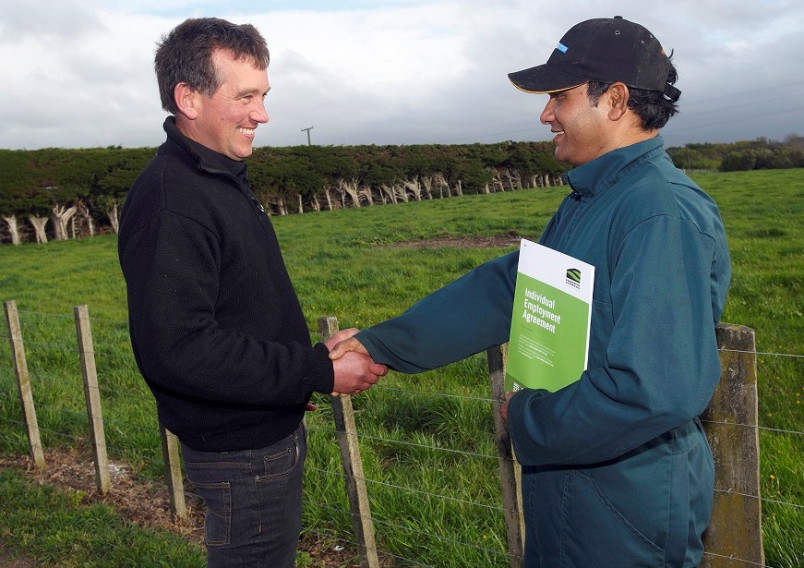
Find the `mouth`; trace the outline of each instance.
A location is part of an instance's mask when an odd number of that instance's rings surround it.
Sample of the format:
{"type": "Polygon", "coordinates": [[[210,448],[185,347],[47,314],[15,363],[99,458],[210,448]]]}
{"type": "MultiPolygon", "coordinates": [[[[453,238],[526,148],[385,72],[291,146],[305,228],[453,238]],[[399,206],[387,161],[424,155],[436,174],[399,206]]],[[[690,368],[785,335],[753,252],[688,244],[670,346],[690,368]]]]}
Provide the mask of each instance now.
{"type": "Polygon", "coordinates": [[[242,134],[248,137],[253,137],[255,134],[255,129],[253,128],[242,128],[242,127],[237,130],[242,134]]]}

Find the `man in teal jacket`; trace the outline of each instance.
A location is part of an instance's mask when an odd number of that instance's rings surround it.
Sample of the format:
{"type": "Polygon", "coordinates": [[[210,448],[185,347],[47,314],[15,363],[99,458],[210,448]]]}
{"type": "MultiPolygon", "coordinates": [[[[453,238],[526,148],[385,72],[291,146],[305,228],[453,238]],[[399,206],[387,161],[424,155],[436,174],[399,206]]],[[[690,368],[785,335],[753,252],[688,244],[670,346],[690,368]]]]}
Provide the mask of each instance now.
{"type": "MultiPolygon", "coordinates": [[[[508,75],[512,82],[523,91],[550,94],[540,120],[553,131],[556,157],[577,166],[565,176],[571,189],[538,242],[596,266],[588,367],[576,381],[556,392],[528,389],[508,394],[504,409],[517,458],[523,466],[522,490],[526,525],[525,563],[526,567],[695,567],[703,557],[702,534],[709,521],[713,496],[713,458],[698,418],[710,400],[721,373],[715,330],[723,309],[731,272],[724,229],[716,204],[669,160],[658,131],[677,110],[676,70],[658,42],[646,28],[621,18],[587,20],[568,30],[546,64],[508,75]]],[[[409,374],[441,366],[508,340],[519,253],[512,253],[487,263],[423,299],[400,316],[364,330],[332,349],[333,359],[350,350],[366,351],[377,361],[409,374]]]]}

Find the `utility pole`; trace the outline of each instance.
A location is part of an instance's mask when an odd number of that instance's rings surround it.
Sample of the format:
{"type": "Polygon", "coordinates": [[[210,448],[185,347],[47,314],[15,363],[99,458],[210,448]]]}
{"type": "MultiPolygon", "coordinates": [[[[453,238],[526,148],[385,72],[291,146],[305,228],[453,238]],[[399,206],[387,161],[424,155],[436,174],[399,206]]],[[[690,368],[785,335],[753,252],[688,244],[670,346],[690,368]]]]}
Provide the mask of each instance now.
{"type": "Polygon", "coordinates": [[[307,132],[307,136],[308,146],[311,145],[311,141],[310,132],[313,128],[313,126],[307,128],[301,129],[302,132],[306,131],[307,132]]]}

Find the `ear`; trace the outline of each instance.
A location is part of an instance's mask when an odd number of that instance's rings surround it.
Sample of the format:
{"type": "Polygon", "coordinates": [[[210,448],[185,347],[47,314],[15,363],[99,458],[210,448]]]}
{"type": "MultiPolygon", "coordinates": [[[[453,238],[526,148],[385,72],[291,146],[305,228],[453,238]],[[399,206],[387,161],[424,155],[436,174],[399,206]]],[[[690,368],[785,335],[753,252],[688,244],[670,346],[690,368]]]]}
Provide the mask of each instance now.
{"type": "Polygon", "coordinates": [[[619,120],[625,115],[628,110],[627,104],[629,99],[630,94],[627,86],[623,83],[619,82],[614,82],[606,92],[607,97],[608,115],[611,120],[619,120]]]}
{"type": "Polygon", "coordinates": [[[199,93],[184,82],[179,82],[174,89],[174,100],[179,111],[189,119],[192,120],[196,118],[199,112],[200,98],[199,93]]]}

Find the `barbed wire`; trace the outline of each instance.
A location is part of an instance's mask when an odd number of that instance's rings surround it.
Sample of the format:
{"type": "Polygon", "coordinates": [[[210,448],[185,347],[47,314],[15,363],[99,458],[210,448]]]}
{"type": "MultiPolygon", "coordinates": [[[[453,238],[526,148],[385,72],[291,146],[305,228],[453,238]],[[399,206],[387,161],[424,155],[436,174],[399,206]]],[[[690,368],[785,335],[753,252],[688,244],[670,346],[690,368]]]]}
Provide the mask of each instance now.
{"type": "Polygon", "coordinates": [[[782,434],[799,435],[804,435],[804,432],[774,428],[758,425],[754,425],[735,422],[731,422],[707,420],[701,419],[701,423],[714,424],[728,426],[741,427],[782,434]]]}
{"type": "MultiPolygon", "coordinates": [[[[489,458],[497,460],[501,457],[421,444],[400,440],[353,434],[358,437],[383,442],[389,442],[400,445],[417,447],[442,452],[459,454],[469,457],[489,458]]],[[[412,488],[390,484],[369,478],[362,478],[367,482],[392,488],[457,502],[502,511],[507,510],[501,507],[468,501],[445,495],[426,492],[412,488]]],[[[737,492],[732,489],[715,488],[716,492],[741,496],[796,509],[804,509],[804,505],[760,496],[737,492]]],[[[71,440],[82,445],[89,442],[84,437],[41,426],[39,430],[54,437],[71,440]]],[[[88,416],[78,411],[70,411],[74,419],[66,420],[62,418],[60,422],[88,429],[88,416]]],[[[154,430],[140,427],[129,422],[122,421],[107,421],[105,425],[114,427],[125,426],[131,431],[149,434],[154,430]]],[[[309,469],[330,475],[346,477],[341,470],[332,470],[310,467],[309,469]]],[[[24,428],[26,424],[22,421],[0,417],[0,422],[17,426],[24,428]]],[[[130,452],[131,448],[124,448],[106,444],[107,449],[122,455],[130,452]]],[[[322,431],[337,434],[337,430],[307,425],[309,431],[322,431]]],[[[730,426],[747,426],[733,423],[718,423],[730,426]]],[[[508,461],[515,462],[512,458],[503,458],[508,461]]],[[[154,448],[151,452],[156,453],[159,448],[154,448]]],[[[141,447],[139,451],[148,451],[141,447]]]]}
{"type": "MultiPolygon", "coordinates": [[[[412,442],[387,438],[382,438],[359,433],[343,432],[339,434],[344,434],[348,436],[353,436],[358,439],[362,439],[387,443],[389,442],[396,445],[426,449],[470,457],[485,458],[495,460],[499,460],[501,456],[484,454],[455,449],[412,442]]],[[[335,434],[340,433],[334,428],[327,428],[315,425],[308,425],[309,431],[321,431],[335,434]]],[[[506,459],[513,461],[510,457],[506,459]]]]}
{"type": "MultiPolygon", "coordinates": [[[[497,555],[506,556],[511,554],[464,542],[414,530],[409,527],[388,521],[375,515],[370,518],[373,523],[381,524],[396,530],[404,530],[444,542],[448,542],[457,546],[474,548],[497,555]]],[[[365,478],[366,482],[387,487],[391,489],[406,491],[429,497],[456,502],[460,504],[480,507],[498,511],[505,511],[502,507],[489,505],[443,495],[365,478]]],[[[746,498],[757,499],[766,502],[798,509],[804,509],[802,505],[733,491],[716,488],[716,492],[739,495],[746,498]]],[[[82,437],[47,428],[40,428],[41,431],[76,445],[87,445],[87,440],[82,437]]],[[[705,555],[756,566],[773,567],[733,557],[706,552],[705,555]]],[[[345,478],[343,471],[326,469],[308,465],[308,470],[329,475],[345,478]]],[[[428,566],[414,559],[391,554],[384,551],[382,556],[390,556],[415,565],[428,566]]],[[[126,455],[129,450],[111,445],[107,445],[108,450],[117,452],[121,455],[126,455]]],[[[325,505],[309,503],[316,506],[331,509],[345,515],[351,515],[351,512],[325,505]]],[[[344,538],[343,534],[329,535],[358,548],[359,544],[344,538]]],[[[24,422],[15,420],[1,419],[2,422],[13,424],[21,428],[25,426],[24,422]]],[[[161,457],[157,448],[153,448],[149,453],[161,457]]],[[[188,495],[195,495],[191,491],[187,491],[188,495]]],[[[80,425],[86,425],[85,421],[80,425]]],[[[441,448],[431,448],[437,450],[441,448]]]]}
{"type": "MultiPolygon", "coordinates": [[[[389,521],[379,518],[374,514],[370,515],[359,515],[359,517],[364,520],[370,521],[388,528],[413,534],[422,537],[433,538],[442,542],[456,544],[464,548],[470,548],[500,556],[510,556],[510,553],[481,546],[477,544],[468,543],[422,531],[416,529],[412,527],[389,521]]],[[[341,514],[345,516],[352,517],[352,512],[329,505],[311,502],[310,504],[318,508],[341,514]]]]}
{"type": "MultiPolygon", "coordinates": [[[[782,357],[798,359],[804,359],[804,354],[786,353],[781,353],[765,351],[752,351],[722,348],[718,348],[720,352],[724,352],[762,356],[767,356],[782,357]]],[[[51,317],[74,320],[74,314],[43,312],[28,310],[22,310],[18,309],[18,314],[34,316],[51,317]]],[[[97,318],[93,316],[92,321],[102,321],[119,325],[124,326],[126,332],[128,323],[124,320],[120,320],[97,318]]],[[[0,326],[0,336],[7,337],[7,330],[0,326]]],[[[311,337],[318,337],[318,333],[314,331],[310,331],[311,337]]],[[[79,352],[76,346],[75,351],[79,352]]]]}
{"type": "Polygon", "coordinates": [[[804,359],[804,355],[795,354],[779,353],[770,352],[750,351],[730,349],[719,349],[719,351],[724,352],[763,356],[784,357],[789,358],[800,359],[804,359]]]}
{"type": "MultiPolygon", "coordinates": [[[[316,535],[320,537],[326,537],[350,545],[356,549],[360,548],[360,544],[351,540],[343,538],[343,535],[329,533],[316,529],[303,529],[303,532],[316,535]]],[[[381,551],[380,556],[384,558],[389,558],[402,561],[409,565],[424,568],[439,568],[429,564],[425,564],[415,560],[390,553],[386,551],[381,551]]]]}
{"type": "Polygon", "coordinates": [[[759,563],[752,561],[738,558],[733,555],[727,556],[710,552],[705,551],[703,556],[722,559],[727,560],[731,563],[732,562],[739,562],[746,565],[755,566],[763,568],[774,568],[771,566],[763,563],[759,563]]]}
{"type": "MultiPolygon", "coordinates": [[[[354,475],[355,480],[361,480],[376,485],[399,490],[427,497],[431,497],[464,505],[474,506],[500,512],[506,511],[503,507],[470,501],[446,495],[434,493],[411,487],[407,487],[364,477],[354,475]]],[[[305,467],[310,470],[328,474],[342,476],[340,472],[335,472],[314,467],[309,465],[305,467]]]]}
{"type": "MultiPolygon", "coordinates": [[[[378,524],[382,524],[390,528],[432,538],[442,542],[447,542],[463,548],[471,548],[499,556],[509,556],[504,552],[471,544],[421,531],[382,519],[375,516],[365,517],[378,524]]],[[[40,432],[68,441],[73,445],[83,446],[88,444],[87,439],[48,428],[40,428],[40,432]]],[[[314,506],[336,512],[351,517],[351,512],[339,508],[306,501],[309,506],[314,506]]],[[[313,467],[309,466],[305,469],[344,478],[344,473],[340,470],[332,470],[313,467]]],[[[396,555],[383,551],[382,556],[387,557],[393,557],[414,565],[429,566],[414,559],[396,555]]],[[[356,548],[360,547],[358,543],[344,538],[343,534],[330,535],[356,548]]],[[[127,453],[125,449],[106,444],[106,449],[110,451],[117,451],[121,456],[127,453]]],[[[21,421],[0,419],[0,421],[24,427],[25,423],[21,421]]],[[[451,497],[432,493],[428,496],[456,501],[451,497]]],[[[186,495],[200,499],[200,497],[191,490],[184,491],[186,495]]],[[[457,500],[464,503],[485,507],[489,506],[462,500],[457,500]]],[[[397,489],[405,489],[419,493],[424,492],[396,486],[397,489]]],[[[158,450],[154,448],[151,453],[157,454],[158,450]]],[[[390,487],[396,487],[389,484],[384,484],[390,487]]],[[[309,530],[305,532],[316,532],[309,530]]]]}

